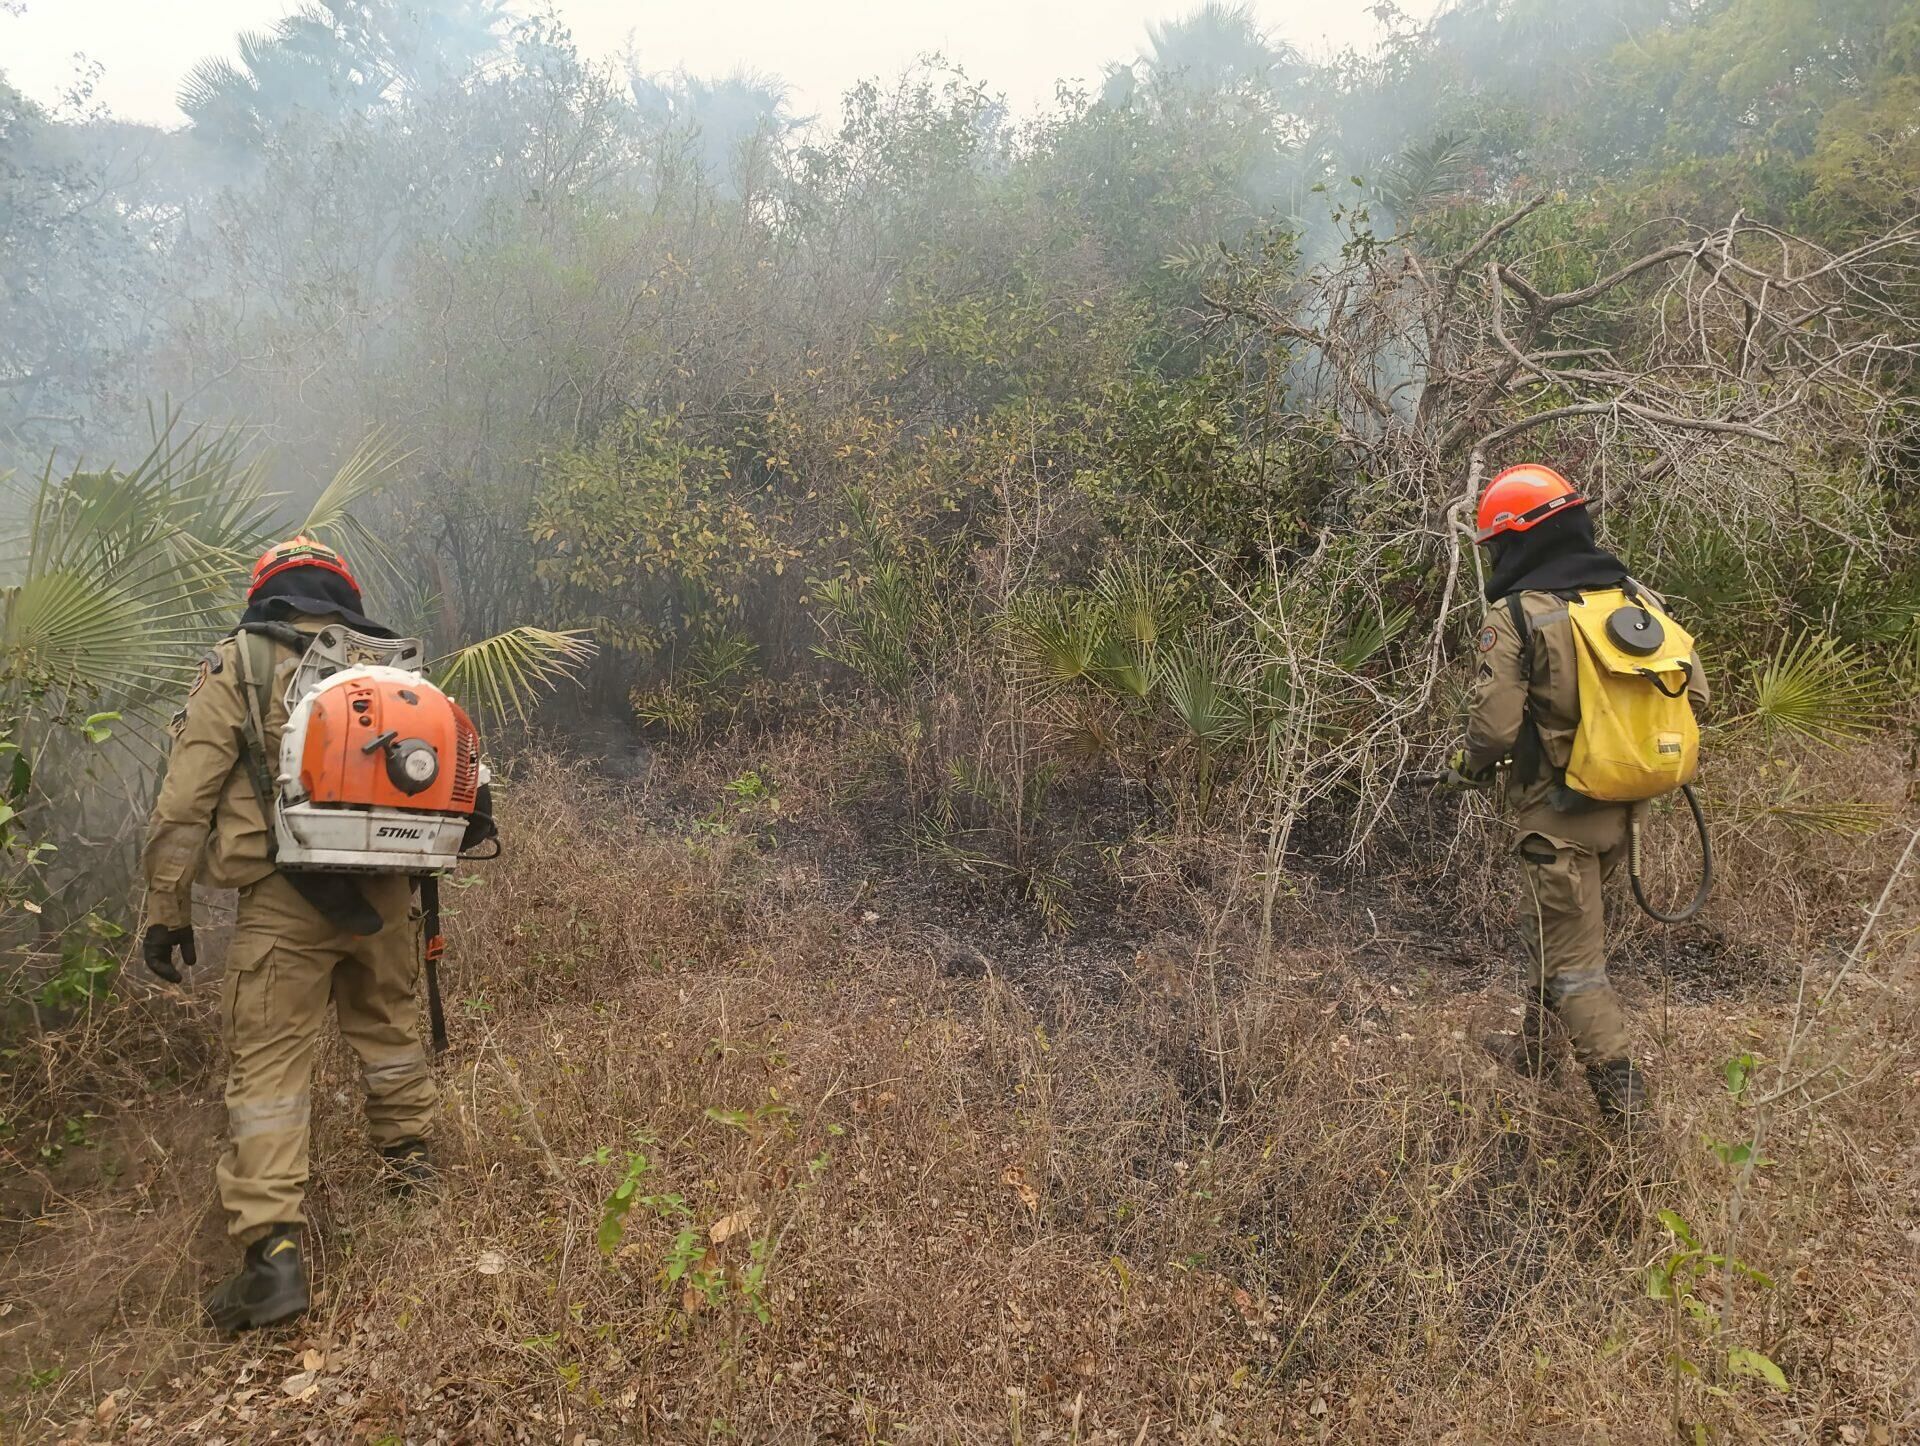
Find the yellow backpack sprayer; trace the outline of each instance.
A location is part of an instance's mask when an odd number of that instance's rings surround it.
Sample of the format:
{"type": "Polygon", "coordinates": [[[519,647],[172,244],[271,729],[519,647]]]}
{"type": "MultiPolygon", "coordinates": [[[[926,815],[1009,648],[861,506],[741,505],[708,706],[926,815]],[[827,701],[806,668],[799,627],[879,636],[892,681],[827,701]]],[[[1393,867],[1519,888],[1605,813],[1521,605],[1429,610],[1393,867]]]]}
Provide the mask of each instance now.
{"type": "Polygon", "coordinates": [[[1713,881],[1713,854],[1704,814],[1692,784],[1698,765],[1699,731],[1688,694],[1696,646],[1691,636],[1630,583],[1625,587],[1586,592],[1568,601],[1578,675],[1580,718],[1566,772],[1566,787],[1596,801],[1634,804],[1629,821],[1629,879],[1636,902],[1647,915],[1669,924],[1694,918],[1706,902],[1713,881]],[[1683,795],[1694,822],[1701,849],[1701,878],[1692,900],[1675,913],[1662,912],[1648,900],[1642,881],[1642,828],[1646,802],[1677,790],[1683,795]]]}
{"type": "MultiPolygon", "coordinates": [[[[1699,732],[1689,696],[1695,641],[1632,581],[1620,587],[1587,591],[1569,597],[1567,615],[1572,628],[1580,714],[1564,779],[1565,790],[1583,800],[1629,804],[1628,872],[1633,895],[1642,912],[1663,923],[1683,923],[1696,917],[1708,899],[1714,878],[1714,855],[1704,812],[1692,783],[1698,766],[1699,732]],[[1642,871],[1645,804],[1677,791],[1686,802],[1699,842],[1701,870],[1693,898],[1670,913],[1656,906],[1647,895],[1642,871]]],[[[1523,670],[1531,674],[1532,628],[1518,593],[1505,599],[1519,642],[1523,670]]],[[[1439,783],[1446,774],[1411,774],[1414,783],[1439,783]]]]}

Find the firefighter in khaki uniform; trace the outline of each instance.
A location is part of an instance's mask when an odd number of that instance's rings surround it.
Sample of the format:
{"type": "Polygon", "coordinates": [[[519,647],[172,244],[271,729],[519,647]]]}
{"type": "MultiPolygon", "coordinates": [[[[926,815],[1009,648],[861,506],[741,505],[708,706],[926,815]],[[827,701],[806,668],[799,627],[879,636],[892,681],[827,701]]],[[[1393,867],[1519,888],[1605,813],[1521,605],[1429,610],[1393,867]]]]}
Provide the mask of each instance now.
{"type": "MultiPolygon", "coordinates": [[[[171,731],[173,741],[144,854],[148,922],[142,952],[150,970],[173,983],[181,978],[172,956],[195,963],[190,894],[194,879],[240,891],[223,986],[222,1019],[230,1062],[226,1090],[229,1142],[216,1174],[232,1237],[246,1248],[243,1265],[204,1300],[211,1323],[228,1332],[291,1319],[309,1304],[301,1237],[304,1186],[308,1178],[310,1083],[330,999],[343,1036],[362,1064],[370,1138],[386,1160],[389,1183],[400,1192],[432,1179],[425,1143],[438,1095],[421,1039],[415,988],[420,956],[411,882],[406,876],[295,875],[276,870],[259,778],[249,757],[249,707],[260,707],[265,756],[276,761],[287,711],[283,694],[300,656],[288,640],[241,630],[210,652],[171,731]]],[[[341,559],[325,546],[300,537],[267,551],[254,569],[242,626],[279,622],[308,637],[333,621],[375,636],[391,635],[362,615],[359,588],[341,559]]]]}
{"type": "MultiPolygon", "coordinates": [[[[1598,546],[1585,500],[1561,474],[1542,465],[1509,467],[1490,482],[1479,504],[1476,542],[1489,549],[1488,610],[1478,637],[1465,747],[1455,755],[1446,780],[1457,786],[1483,786],[1510,757],[1513,819],[1523,887],[1518,920],[1531,965],[1527,1006],[1518,1043],[1523,1064],[1535,1073],[1545,1069],[1549,1010],[1567,1032],[1604,1115],[1614,1123],[1631,1123],[1649,1104],[1645,1077],[1632,1061],[1626,1020],[1607,973],[1602,888],[1626,854],[1632,804],[1597,802],[1570,791],[1564,780],[1581,711],[1569,601],[1585,592],[1630,584],[1624,564],[1598,546]]],[[[1686,687],[1696,713],[1707,701],[1706,679],[1694,654],[1686,687]]]]}

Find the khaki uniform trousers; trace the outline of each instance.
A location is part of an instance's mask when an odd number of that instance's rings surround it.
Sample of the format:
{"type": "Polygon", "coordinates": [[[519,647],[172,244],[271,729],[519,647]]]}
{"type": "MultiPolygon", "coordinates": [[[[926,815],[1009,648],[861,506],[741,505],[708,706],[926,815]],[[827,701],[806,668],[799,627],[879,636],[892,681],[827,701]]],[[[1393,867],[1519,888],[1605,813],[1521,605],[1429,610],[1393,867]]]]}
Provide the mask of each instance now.
{"type": "Polygon", "coordinates": [[[1523,882],[1518,911],[1519,929],[1528,954],[1530,1003],[1551,1009],[1569,1034],[1577,1059],[1584,1065],[1629,1057],[1630,1042],[1624,1014],[1608,975],[1603,906],[1604,885],[1626,855],[1631,805],[1604,803],[1573,812],[1556,809],[1550,800],[1551,785],[1542,781],[1523,790],[1515,812],[1516,846],[1523,882]]]}
{"type": "Polygon", "coordinates": [[[415,986],[420,962],[418,922],[413,918],[411,881],[401,876],[369,877],[360,887],[384,924],[373,936],[351,936],[330,923],[277,871],[242,890],[223,986],[223,1027],[230,1060],[226,1091],[230,1143],[216,1171],[221,1200],[230,1217],[230,1234],[246,1245],[278,1223],[298,1223],[309,1173],[310,1091],[318,1044],[331,999],[342,1035],[359,1059],[365,1086],[369,1134],[376,1148],[426,1136],[437,1109],[437,1091],[421,1040],[415,986]]]}

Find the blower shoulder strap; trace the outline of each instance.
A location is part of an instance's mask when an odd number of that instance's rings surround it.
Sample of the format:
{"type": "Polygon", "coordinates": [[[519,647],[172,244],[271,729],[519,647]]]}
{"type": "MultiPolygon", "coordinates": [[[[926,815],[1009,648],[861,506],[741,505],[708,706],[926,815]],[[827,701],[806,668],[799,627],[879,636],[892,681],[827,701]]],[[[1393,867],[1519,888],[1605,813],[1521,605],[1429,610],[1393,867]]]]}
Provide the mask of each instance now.
{"type": "Polygon", "coordinates": [[[275,644],[301,652],[308,641],[305,635],[288,624],[273,621],[243,624],[235,631],[245,712],[242,728],[242,753],[267,825],[267,844],[270,863],[277,851],[272,812],[275,788],[266,742],[265,721],[270,708],[270,691],[275,669],[275,644]]]}
{"type": "Polygon", "coordinates": [[[312,642],[312,636],[288,623],[274,620],[244,622],[236,628],[236,635],[257,636],[268,638],[301,653],[312,642]]]}
{"type": "MultiPolygon", "coordinates": [[[[311,636],[282,622],[245,623],[236,631],[245,713],[241,731],[242,749],[266,827],[267,862],[278,869],[278,833],[275,820],[276,785],[266,745],[265,720],[269,713],[277,644],[303,655],[312,642],[311,636]]],[[[378,932],[384,924],[353,879],[344,876],[282,871],[282,875],[321,916],[348,934],[367,936],[378,932]]]]}

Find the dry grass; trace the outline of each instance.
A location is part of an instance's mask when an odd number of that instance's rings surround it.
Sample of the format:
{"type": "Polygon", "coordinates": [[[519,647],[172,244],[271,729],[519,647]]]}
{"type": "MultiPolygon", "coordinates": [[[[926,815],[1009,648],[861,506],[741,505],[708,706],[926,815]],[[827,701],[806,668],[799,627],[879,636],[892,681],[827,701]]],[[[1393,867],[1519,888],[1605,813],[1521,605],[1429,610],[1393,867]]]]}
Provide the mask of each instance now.
{"type": "MultiPolygon", "coordinates": [[[[1920,1164],[1912,882],[1808,1037],[1743,1206],[1731,1250],[1772,1284],[1704,1268],[1699,1319],[1646,1296],[1646,1269],[1674,1249],[1658,1210],[1677,1211],[1711,1250],[1726,1249],[1738,1176],[1706,1143],[1742,1139],[1768,1075],[1736,1101],[1719,1074],[1729,1056],[1778,1057],[1795,1008],[1794,969],[1754,992],[1667,997],[1629,982],[1662,1086],[1659,1133],[1631,1150],[1606,1138],[1572,1069],[1537,1087],[1502,1071],[1473,1041],[1508,1018],[1510,995],[1437,965],[1431,942],[1385,930],[1360,949],[1331,901],[1303,892],[1288,903],[1288,946],[1261,968],[1237,928],[1145,927],[1140,951],[1101,989],[986,940],[965,967],[906,910],[856,896],[831,848],[797,842],[825,789],[775,761],[783,812],[728,809],[721,823],[644,831],[644,801],[547,762],[527,768],[512,791],[508,856],[454,894],[444,1196],[408,1207],[377,1191],[342,1051],[330,1049],[316,1093],[314,1250],[323,1297],[300,1326],[227,1345],[196,1327],[193,1296],[229,1260],[210,1186],[220,1115],[210,967],[184,997],[143,991],[13,1064],[12,1106],[48,1123],[93,1109],[92,1143],[18,1175],[0,1238],[0,1386],[18,1439],[254,1440],[1587,1441],[1731,1440],[1895,1440],[1915,1429],[1920,1164]],[[595,1239],[632,1151],[647,1162],[610,1255],[595,1239]],[[1730,1347],[1763,1351],[1787,1374],[1791,1395],[1723,1368],[1730,1347]]],[[[1752,940],[1772,881],[1738,859],[1716,910],[1752,940]]],[[[1821,935],[1805,1014],[1840,961],[1821,935]]],[[[1881,838],[1857,873],[1878,883],[1893,860],[1881,838]]]]}

